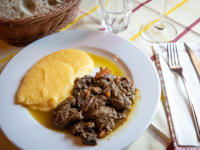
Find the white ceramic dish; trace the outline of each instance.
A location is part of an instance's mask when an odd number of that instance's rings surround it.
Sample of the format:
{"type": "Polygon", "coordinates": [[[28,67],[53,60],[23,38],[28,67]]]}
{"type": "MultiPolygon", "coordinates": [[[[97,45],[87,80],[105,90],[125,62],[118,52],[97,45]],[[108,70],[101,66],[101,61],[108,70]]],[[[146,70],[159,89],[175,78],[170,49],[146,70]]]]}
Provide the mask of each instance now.
{"type": "Polygon", "coordinates": [[[157,109],[159,99],[161,94],[159,80],[156,69],[151,61],[146,54],[132,43],[113,34],[99,31],[83,30],[73,30],[54,34],[41,39],[27,46],[14,57],[7,65],[2,72],[0,78],[0,121],[1,129],[9,139],[21,149],[38,150],[47,150],[56,149],[60,150],[73,149],[85,149],[83,150],[98,149],[121,149],[127,146],[136,140],[147,128],[150,124],[157,109]],[[46,128],[37,122],[29,113],[25,107],[15,104],[15,95],[22,79],[26,72],[33,64],[46,55],[58,50],[65,49],[67,48],[78,48],[88,52],[104,56],[111,59],[121,66],[129,77],[132,78],[137,88],[141,90],[142,99],[139,103],[134,116],[130,117],[126,125],[115,132],[107,138],[100,140],[97,146],[87,146],[80,144],[81,142],[80,138],[55,132],[46,128]]]}

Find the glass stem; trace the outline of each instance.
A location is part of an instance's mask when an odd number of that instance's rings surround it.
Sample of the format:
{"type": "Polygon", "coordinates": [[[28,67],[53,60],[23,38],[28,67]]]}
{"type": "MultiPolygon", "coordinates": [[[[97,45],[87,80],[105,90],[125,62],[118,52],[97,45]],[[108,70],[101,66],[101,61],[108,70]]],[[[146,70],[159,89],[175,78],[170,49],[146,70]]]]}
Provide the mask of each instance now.
{"type": "Polygon", "coordinates": [[[160,16],[158,24],[157,23],[155,27],[160,30],[166,29],[165,28],[165,27],[163,23],[163,18],[164,20],[166,6],[167,0],[164,0],[163,5],[160,16]]]}

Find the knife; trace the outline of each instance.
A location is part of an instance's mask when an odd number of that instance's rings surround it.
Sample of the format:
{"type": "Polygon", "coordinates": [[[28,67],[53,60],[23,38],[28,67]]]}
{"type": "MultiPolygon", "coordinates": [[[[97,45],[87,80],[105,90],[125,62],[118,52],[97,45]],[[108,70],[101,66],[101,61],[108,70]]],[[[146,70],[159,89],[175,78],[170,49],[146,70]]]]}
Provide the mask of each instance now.
{"type": "Polygon", "coordinates": [[[192,61],[194,67],[196,71],[200,81],[200,61],[196,55],[186,43],[184,43],[185,46],[187,50],[192,61]]]}

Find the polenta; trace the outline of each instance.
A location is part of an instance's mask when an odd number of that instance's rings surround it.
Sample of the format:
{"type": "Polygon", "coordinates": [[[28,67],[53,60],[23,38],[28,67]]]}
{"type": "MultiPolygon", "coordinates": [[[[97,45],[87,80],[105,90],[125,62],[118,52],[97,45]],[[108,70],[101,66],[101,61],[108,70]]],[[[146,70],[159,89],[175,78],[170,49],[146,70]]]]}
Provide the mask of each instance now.
{"type": "Polygon", "coordinates": [[[74,49],[67,49],[65,50],[61,50],[48,55],[38,61],[26,74],[18,90],[17,95],[17,101],[22,104],[23,104],[29,108],[37,110],[46,111],[51,110],[55,108],[64,100],[70,95],[73,87],[74,81],[77,77],[81,77],[87,74],[91,73],[94,67],[94,63],[91,57],[86,53],[80,50],[74,49]]]}

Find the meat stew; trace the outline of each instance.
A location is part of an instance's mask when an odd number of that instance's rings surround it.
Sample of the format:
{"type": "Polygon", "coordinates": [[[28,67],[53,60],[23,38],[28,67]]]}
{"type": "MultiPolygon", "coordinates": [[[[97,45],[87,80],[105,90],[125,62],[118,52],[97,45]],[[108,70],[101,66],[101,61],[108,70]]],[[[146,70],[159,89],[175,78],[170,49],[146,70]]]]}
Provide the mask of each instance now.
{"type": "Polygon", "coordinates": [[[54,127],[58,129],[69,129],[73,135],[79,135],[81,138],[84,144],[92,145],[96,145],[99,139],[104,137],[116,128],[118,121],[127,118],[128,112],[131,108],[135,95],[135,86],[128,77],[122,77],[118,76],[116,77],[111,74],[111,70],[107,68],[102,70],[102,69],[97,73],[95,77],[87,75],[81,78],[77,78],[74,83],[73,92],[72,96],[70,96],[57,107],[54,111],[55,118],[54,119],[54,127]]]}

